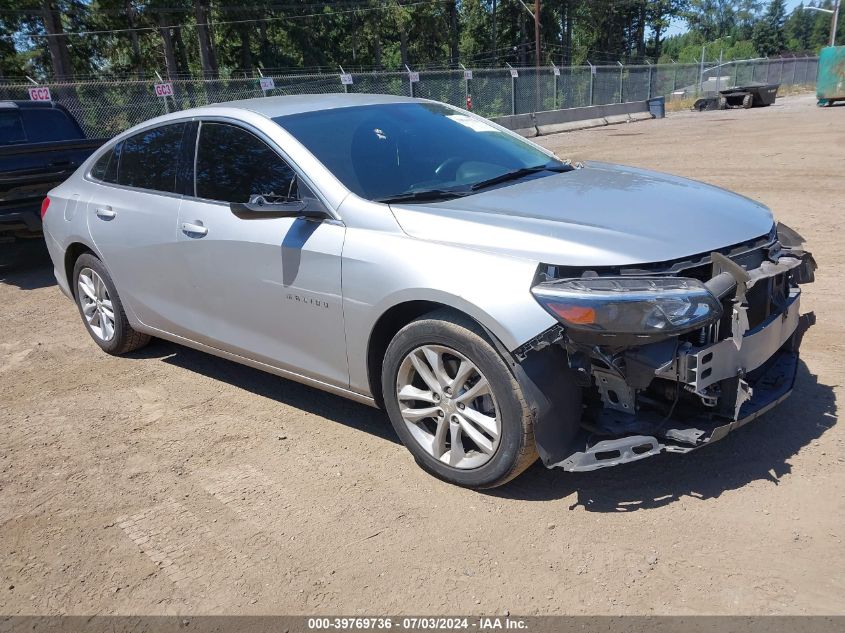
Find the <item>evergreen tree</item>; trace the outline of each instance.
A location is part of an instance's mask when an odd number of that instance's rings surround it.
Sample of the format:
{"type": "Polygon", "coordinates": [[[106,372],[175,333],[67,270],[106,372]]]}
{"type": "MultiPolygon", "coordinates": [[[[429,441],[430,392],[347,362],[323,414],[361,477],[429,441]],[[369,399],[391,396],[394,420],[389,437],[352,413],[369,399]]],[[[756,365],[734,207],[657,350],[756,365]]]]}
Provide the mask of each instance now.
{"type": "Polygon", "coordinates": [[[784,51],[786,47],[786,40],[784,28],[786,17],[785,0],[771,0],[763,17],[755,26],[753,31],[752,40],[759,55],[764,56],[776,55],[784,51]]]}
{"type": "Polygon", "coordinates": [[[803,2],[795,8],[786,21],[784,28],[787,48],[792,51],[801,52],[808,51],[811,47],[811,39],[815,18],[813,12],[805,10],[803,2]]]}

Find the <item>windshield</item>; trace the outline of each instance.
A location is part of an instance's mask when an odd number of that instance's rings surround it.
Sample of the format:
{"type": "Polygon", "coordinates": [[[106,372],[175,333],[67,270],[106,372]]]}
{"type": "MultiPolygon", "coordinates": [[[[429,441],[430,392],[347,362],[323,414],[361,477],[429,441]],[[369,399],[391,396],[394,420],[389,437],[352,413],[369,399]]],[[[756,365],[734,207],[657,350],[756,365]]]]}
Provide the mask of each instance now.
{"type": "Polygon", "coordinates": [[[273,120],[294,136],[332,172],[347,188],[363,198],[384,201],[403,197],[434,200],[437,194],[467,195],[489,181],[493,185],[506,180],[498,177],[519,171],[518,177],[541,173],[547,164],[562,165],[551,156],[526,141],[502,132],[485,122],[443,105],[431,103],[394,103],[331,109],[278,117],[273,120]]]}

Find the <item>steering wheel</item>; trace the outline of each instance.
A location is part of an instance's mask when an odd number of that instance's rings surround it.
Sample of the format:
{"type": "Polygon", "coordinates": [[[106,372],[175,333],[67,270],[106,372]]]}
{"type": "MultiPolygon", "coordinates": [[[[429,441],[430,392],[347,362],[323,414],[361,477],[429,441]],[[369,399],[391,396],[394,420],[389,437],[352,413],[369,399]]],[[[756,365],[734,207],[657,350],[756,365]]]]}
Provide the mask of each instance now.
{"type": "Polygon", "coordinates": [[[461,158],[457,157],[452,157],[441,163],[435,170],[435,175],[442,179],[455,180],[457,175],[457,168],[465,161],[461,158]]]}

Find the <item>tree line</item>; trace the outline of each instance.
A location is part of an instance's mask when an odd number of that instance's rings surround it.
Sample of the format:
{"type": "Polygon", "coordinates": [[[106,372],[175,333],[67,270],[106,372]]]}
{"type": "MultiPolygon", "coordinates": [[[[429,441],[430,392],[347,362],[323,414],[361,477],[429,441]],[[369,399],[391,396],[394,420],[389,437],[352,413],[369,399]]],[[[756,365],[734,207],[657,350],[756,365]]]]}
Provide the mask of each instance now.
{"type": "MultiPolygon", "coordinates": [[[[533,2],[516,0],[342,0],[330,3],[313,0],[254,0],[241,4],[229,0],[0,0],[0,79],[28,77],[64,81],[81,77],[213,77],[302,70],[351,71],[441,67],[525,66],[535,64],[533,2]]],[[[830,15],[798,7],[788,14],[782,0],[544,0],[540,4],[540,58],[542,65],[555,65],[697,61],[703,52],[709,60],[817,52],[829,39],[830,15]],[[686,29],[682,34],[667,35],[673,24],[686,29]]],[[[813,6],[830,8],[834,0],[813,0],[813,6]]],[[[839,37],[845,40],[845,23],[842,19],[839,37]]]]}

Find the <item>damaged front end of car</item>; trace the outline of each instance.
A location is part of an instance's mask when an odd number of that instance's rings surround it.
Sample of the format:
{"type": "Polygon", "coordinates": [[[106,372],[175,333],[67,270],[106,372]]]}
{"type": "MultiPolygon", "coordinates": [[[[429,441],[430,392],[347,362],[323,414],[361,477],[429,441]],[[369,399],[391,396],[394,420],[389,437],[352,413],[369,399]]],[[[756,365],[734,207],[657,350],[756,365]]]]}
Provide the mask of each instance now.
{"type": "Polygon", "coordinates": [[[514,352],[520,368],[537,395],[536,444],[544,465],[571,471],[588,471],[641,459],[666,451],[685,453],[715,441],[774,407],[791,393],[798,365],[798,348],[804,332],[814,321],[813,314],[800,315],[800,285],[813,281],[816,264],[797,233],[780,224],[769,235],[736,246],[681,261],[649,265],[575,271],[561,266],[541,266],[531,292],[537,301],[561,323],[514,352]],[[566,364],[567,382],[577,385],[578,394],[545,375],[550,362],[566,364]]]}

